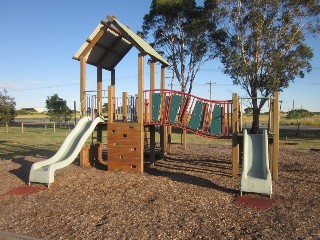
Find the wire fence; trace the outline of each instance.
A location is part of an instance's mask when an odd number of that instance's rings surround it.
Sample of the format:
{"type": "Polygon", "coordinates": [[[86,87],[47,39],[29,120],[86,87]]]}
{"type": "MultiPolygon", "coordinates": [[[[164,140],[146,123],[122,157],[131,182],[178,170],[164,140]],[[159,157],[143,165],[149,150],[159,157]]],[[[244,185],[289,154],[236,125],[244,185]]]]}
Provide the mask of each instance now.
{"type": "Polygon", "coordinates": [[[0,133],[8,133],[6,134],[14,133],[18,133],[25,134],[33,132],[31,133],[45,133],[43,134],[49,133],[56,134],[57,131],[69,131],[69,132],[75,127],[75,123],[73,122],[60,123],[50,122],[41,122],[37,121],[35,122],[25,121],[21,121],[23,122],[7,123],[3,124],[5,125],[0,126],[0,133]]]}

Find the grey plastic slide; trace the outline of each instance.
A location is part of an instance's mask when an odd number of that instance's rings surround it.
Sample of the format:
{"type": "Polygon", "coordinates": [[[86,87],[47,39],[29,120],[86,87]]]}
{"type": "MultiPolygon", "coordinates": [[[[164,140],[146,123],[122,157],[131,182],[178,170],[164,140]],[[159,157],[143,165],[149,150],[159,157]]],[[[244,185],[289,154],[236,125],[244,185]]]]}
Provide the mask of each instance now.
{"type": "Polygon", "coordinates": [[[241,196],[243,191],[246,192],[251,192],[269,194],[271,199],[272,191],[272,183],[271,174],[269,168],[268,142],[268,137],[266,129],[263,132],[263,134],[247,134],[247,130],[243,130],[243,167],[241,179],[241,196]]]}
{"type": "Polygon", "coordinates": [[[49,185],[49,184],[54,182],[54,174],[55,170],[63,168],[69,165],[75,160],[82,148],[87,139],[94,130],[96,126],[99,122],[103,122],[103,119],[99,117],[92,121],[89,117],[83,117],[76,126],[65,139],[62,145],[56,154],[52,157],[46,160],[34,163],[31,168],[29,176],[29,186],[31,182],[44,183],[49,185]]]}

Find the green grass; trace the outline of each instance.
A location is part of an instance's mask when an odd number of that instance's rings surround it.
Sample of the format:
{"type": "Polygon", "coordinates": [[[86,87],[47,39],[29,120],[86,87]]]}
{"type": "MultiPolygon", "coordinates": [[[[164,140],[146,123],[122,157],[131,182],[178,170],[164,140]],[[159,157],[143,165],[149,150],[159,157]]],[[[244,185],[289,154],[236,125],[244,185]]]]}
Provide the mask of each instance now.
{"type": "MultiPolygon", "coordinates": [[[[45,130],[44,125],[25,125],[23,135],[21,132],[21,126],[9,126],[9,133],[6,133],[6,128],[2,126],[0,129],[0,160],[7,160],[17,158],[23,158],[27,156],[38,156],[49,157],[53,155],[59,148],[68,134],[69,134],[69,128],[56,126],[56,131],[54,134],[52,125],[47,125],[47,129],[45,130]]],[[[280,146],[285,148],[306,149],[320,149],[320,131],[308,132],[300,131],[298,136],[296,130],[286,131],[287,132],[280,133],[280,146]]],[[[231,139],[211,139],[188,133],[187,136],[187,145],[196,144],[208,144],[230,146],[231,144],[231,139]]],[[[181,143],[181,130],[175,128],[172,137],[172,143],[181,143]]],[[[106,131],[103,134],[104,143],[106,140],[106,131]]],[[[159,134],[156,134],[156,140],[159,144],[159,134]]],[[[88,138],[87,144],[91,144],[91,138],[88,138]]]]}
{"type": "MultiPolygon", "coordinates": [[[[287,114],[285,113],[281,113],[280,116],[280,126],[297,126],[299,122],[300,126],[303,126],[316,127],[320,127],[320,115],[315,115],[311,117],[307,118],[299,119],[287,119],[287,114]]],[[[251,126],[252,119],[252,115],[247,115],[243,114],[242,116],[242,120],[243,124],[247,126],[251,126]]],[[[263,125],[267,125],[268,123],[268,118],[269,118],[268,114],[261,114],[260,117],[260,124],[263,125]]]]}
{"type": "Polygon", "coordinates": [[[70,129],[62,128],[56,128],[56,133],[54,134],[52,128],[48,128],[46,133],[44,128],[24,127],[24,132],[22,135],[21,127],[9,126],[9,133],[6,133],[5,127],[0,127],[0,159],[9,159],[26,156],[33,155],[42,155],[49,156],[53,155],[55,151],[57,151],[68,134],[70,129]]]}

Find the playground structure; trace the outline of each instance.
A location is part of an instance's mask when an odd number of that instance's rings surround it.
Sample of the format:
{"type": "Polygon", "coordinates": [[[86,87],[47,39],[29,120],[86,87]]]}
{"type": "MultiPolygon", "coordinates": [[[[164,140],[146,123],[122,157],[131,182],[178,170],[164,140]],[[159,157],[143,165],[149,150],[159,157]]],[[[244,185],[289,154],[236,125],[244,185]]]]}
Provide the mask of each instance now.
{"type": "MultiPolygon", "coordinates": [[[[156,145],[155,140],[156,126],[160,126],[160,155],[163,156],[166,152],[170,152],[171,134],[171,127],[183,129],[183,142],[186,143],[186,131],[209,138],[227,138],[232,139],[232,177],[237,177],[239,173],[239,164],[243,141],[243,136],[241,126],[241,119],[240,98],[234,93],[231,100],[218,101],[205,99],[182,92],[165,89],[165,70],[170,64],[164,59],[145,41],[113,17],[108,17],[108,22],[101,21],[85,42],[76,53],[73,58],[80,62],[80,113],[83,118],[90,116],[91,120],[97,124],[96,150],[95,159],[101,163],[107,165],[109,169],[114,169],[143,172],[145,163],[144,151],[148,146],[150,153],[150,165],[155,164],[156,145]],[[122,93],[122,98],[115,98],[116,80],[115,67],[134,46],[138,51],[138,94],[129,97],[126,92],[122,93]],[[97,67],[97,89],[92,91],[86,91],[86,63],[97,67]],[[144,68],[145,56],[150,56],[150,90],[144,90],[144,68]],[[111,84],[107,90],[103,89],[102,77],[103,69],[111,72],[111,84]],[[107,159],[102,159],[103,130],[106,125],[107,131],[107,159]],[[108,116],[106,121],[96,120],[102,118],[102,107],[104,98],[108,100],[108,116]],[[161,63],[160,78],[160,88],[156,90],[156,63],[161,63]],[[145,140],[149,134],[149,141],[145,140]]],[[[271,119],[268,132],[270,155],[270,167],[273,179],[278,180],[278,158],[279,136],[278,93],[276,93],[270,102],[270,113],[271,119]]],[[[80,164],[84,166],[89,165],[89,146],[83,145],[80,154],[80,164]]],[[[71,151],[72,155],[80,153],[78,148],[71,151]]],[[[37,178],[29,180],[37,182],[37,178]]],[[[62,158],[57,161],[66,161],[62,158]]]]}

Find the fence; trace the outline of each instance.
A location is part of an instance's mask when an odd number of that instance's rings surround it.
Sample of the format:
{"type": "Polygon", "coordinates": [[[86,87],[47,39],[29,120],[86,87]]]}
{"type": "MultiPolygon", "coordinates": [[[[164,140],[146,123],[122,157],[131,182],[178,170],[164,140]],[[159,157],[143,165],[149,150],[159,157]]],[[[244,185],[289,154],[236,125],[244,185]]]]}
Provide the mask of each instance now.
{"type": "Polygon", "coordinates": [[[19,133],[23,134],[32,132],[35,133],[42,133],[46,134],[47,133],[51,133],[56,134],[57,129],[61,129],[70,131],[74,128],[75,124],[73,122],[69,122],[61,124],[57,124],[54,122],[17,122],[15,123],[11,123],[13,124],[6,123],[4,127],[0,127],[0,132],[8,134],[12,132],[15,133],[21,132],[19,133]]]}

